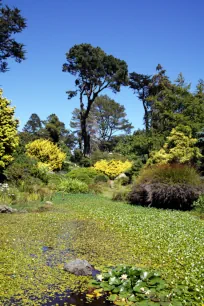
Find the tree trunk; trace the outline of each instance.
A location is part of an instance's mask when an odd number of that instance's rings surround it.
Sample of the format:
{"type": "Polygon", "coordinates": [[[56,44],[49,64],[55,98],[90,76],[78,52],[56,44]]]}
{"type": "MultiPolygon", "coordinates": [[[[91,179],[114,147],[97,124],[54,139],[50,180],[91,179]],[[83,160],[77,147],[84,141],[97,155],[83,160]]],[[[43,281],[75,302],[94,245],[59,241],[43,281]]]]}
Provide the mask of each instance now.
{"type": "Polygon", "coordinates": [[[144,99],[143,101],[143,105],[145,114],[144,115],[145,128],[146,132],[149,131],[149,115],[147,105],[146,106],[144,99]]]}
{"type": "Polygon", "coordinates": [[[86,123],[86,119],[88,119],[82,115],[81,118],[81,134],[83,146],[83,155],[85,156],[89,156],[90,154],[90,136],[87,131],[86,123]]]}

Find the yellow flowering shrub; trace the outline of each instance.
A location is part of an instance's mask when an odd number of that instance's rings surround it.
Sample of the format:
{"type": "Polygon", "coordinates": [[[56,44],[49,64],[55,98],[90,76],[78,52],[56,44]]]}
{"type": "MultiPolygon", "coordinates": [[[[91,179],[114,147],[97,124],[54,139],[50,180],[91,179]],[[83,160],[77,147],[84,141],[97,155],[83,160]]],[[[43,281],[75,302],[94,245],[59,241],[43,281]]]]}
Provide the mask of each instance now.
{"type": "Polygon", "coordinates": [[[109,177],[110,179],[114,179],[115,178],[120,174],[126,171],[132,167],[132,163],[131,162],[127,160],[124,162],[123,162],[119,160],[111,160],[109,161],[105,160],[101,160],[97,162],[96,162],[94,166],[95,169],[103,173],[109,177]]]}
{"type": "Polygon", "coordinates": [[[29,156],[37,159],[39,163],[39,167],[44,169],[47,168],[50,170],[57,170],[61,169],[63,161],[65,160],[66,156],[66,154],[60,150],[57,146],[48,140],[42,139],[38,139],[26,145],[26,154],[29,156]]]}
{"type": "Polygon", "coordinates": [[[3,97],[3,92],[1,88],[0,90],[0,170],[4,169],[13,159],[12,154],[13,153],[15,152],[19,142],[19,138],[17,134],[17,130],[18,122],[15,118],[14,120],[14,114],[15,108],[10,106],[11,102],[7,99],[3,97]]]}

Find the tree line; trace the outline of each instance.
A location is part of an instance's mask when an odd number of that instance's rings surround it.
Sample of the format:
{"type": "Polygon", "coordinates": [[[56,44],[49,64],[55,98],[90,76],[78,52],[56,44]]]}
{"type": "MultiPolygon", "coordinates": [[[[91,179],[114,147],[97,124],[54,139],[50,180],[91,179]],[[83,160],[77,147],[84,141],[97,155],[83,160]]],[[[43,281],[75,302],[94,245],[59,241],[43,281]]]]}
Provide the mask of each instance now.
{"type": "MultiPolygon", "coordinates": [[[[34,138],[44,138],[49,139],[66,150],[78,147],[84,156],[89,156],[94,150],[123,152],[124,154],[146,156],[153,150],[161,148],[166,137],[170,135],[171,131],[179,125],[190,127],[193,138],[202,132],[204,121],[204,81],[200,79],[193,93],[190,85],[185,82],[184,76],[180,73],[175,81],[171,81],[163,67],[159,63],[156,68],[155,74],[149,75],[128,71],[128,66],[126,62],[111,55],[106,54],[104,50],[86,43],[73,46],[66,54],[66,60],[61,71],[70,73],[75,79],[75,87],[67,91],[68,99],[79,96],[79,107],[74,109],[70,125],[73,131],[68,130],[55,114],[51,114],[45,121],[41,120],[37,114],[32,114],[20,135],[21,141],[25,143],[34,138]],[[103,93],[105,89],[115,93],[119,92],[122,86],[128,86],[136,96],[136,100],[142,103],[144,111],[144,129],[136,131],[130,136],[133,127],[126,115],[124,107],[103,93]]],[[[5,73],[8,69],[7,61],[10,57],[19,62],[25,59],[25,46],[14,39],[13,35],[22,31],[26,26],[26,20],[20,15],[20,10],[16,8],[12,9],[7,6],[3,7],[0,0],[0,71],[5,73]]]]}

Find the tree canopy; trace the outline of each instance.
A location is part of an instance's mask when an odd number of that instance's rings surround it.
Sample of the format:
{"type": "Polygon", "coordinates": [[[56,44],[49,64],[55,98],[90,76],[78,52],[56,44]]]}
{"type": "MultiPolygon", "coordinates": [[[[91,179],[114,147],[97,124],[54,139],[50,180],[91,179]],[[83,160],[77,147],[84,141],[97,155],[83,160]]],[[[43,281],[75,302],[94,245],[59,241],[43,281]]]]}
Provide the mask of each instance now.
{"type": "Polygon", "coordinates": [[[66,55],[67,62],[63,66],[63,71],[68,72],[73,75],[76,76],[75,83],[77,89],[67,91],[68,95],[68,99],[70,99],[79,93],[80,99],[80,114],[81,134],[83,145],[84,156],[90,153],[90,136],[87,131],[87,119],[93,104],[98,95],[105,89],[109,89],[115,92],[119,92],[122,85],[128,85],[128,71],[127,64],[122,60],[116,58],[111,55],[107,55],[101,48],[93,46],[89,44],[80,44],[72,47],[66,55]]]}
{"type": "Polygon", "coordinates": [[[10,101],[3,97],[3,92],[0,88],[0,173],[13,159],[13,158],[12,154],[15,152],[18,145],[18,141],[19,141],[17,133],[18,120],[14,119],[14,114],[15,108],[10,106],[10,101]]]}
{"type": "Polygon", "coordinates": [[[15,62],[20,62],[25,59],[25,53],[24,46],[23,44],[16,41],[13,36],[14,35],[18,33],[22,32],[22,30],[26,28],[26,23],[25,18],[22,17],[18,8],[11,9],[6,5],[4,8],[2,5],[2,0],[0,0],[0,72],[6,72],[8,69],[8,65],[7,61],[9,58],[13,58],[17,61],[15,62]]]}

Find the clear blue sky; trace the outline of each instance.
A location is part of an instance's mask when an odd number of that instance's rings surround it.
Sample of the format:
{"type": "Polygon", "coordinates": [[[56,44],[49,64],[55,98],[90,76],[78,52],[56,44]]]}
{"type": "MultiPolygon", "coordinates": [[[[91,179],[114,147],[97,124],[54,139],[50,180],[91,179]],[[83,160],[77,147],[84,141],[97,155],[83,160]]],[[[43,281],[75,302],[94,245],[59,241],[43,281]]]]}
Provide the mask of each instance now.
{"type": "MultiPolygon", "coordinates": [[[[204,78],[204,41],[203,37],[204,25],[204,0],[102,0],[7,0],[2,2],[11,6],[16,6],[20,9],[23,16],[27,18],[27,29],[16,36],[17,40],[22,42],[26,45],[27,59],[19,65],[12,60],[9,60],[10,71],[0,75],[0,83],[6,97],[12,100],[12,105],[16,105],[16,117],[20,119],[20,127],[21,129],[32,113],[36,113],[44,120],[50,113],[56,113],[68,128],[72,110],[79,105],[78,97],[67,101],[66,90],[74,88],[74,77],[62,72],[62,65],[65,61],[65,53],[75,44],[90,43],[94,46],[99,46],[107,53],[126,61],[129,67],[129,72],[135,71],[139,73],[153,74],[158,63],[165,67],[171,79],[175,80],[179,72],[183,73],[187,82],[191,82],[193,90],[199,78],[204,78]]],[[[142,106],[130,89],[124,87],[119,94],[113,94],[109,91],[105,92],[118,102],[125,105],[128,118],[136,128],[142,128],[143,120],[143,111],[142,106]]]]}

